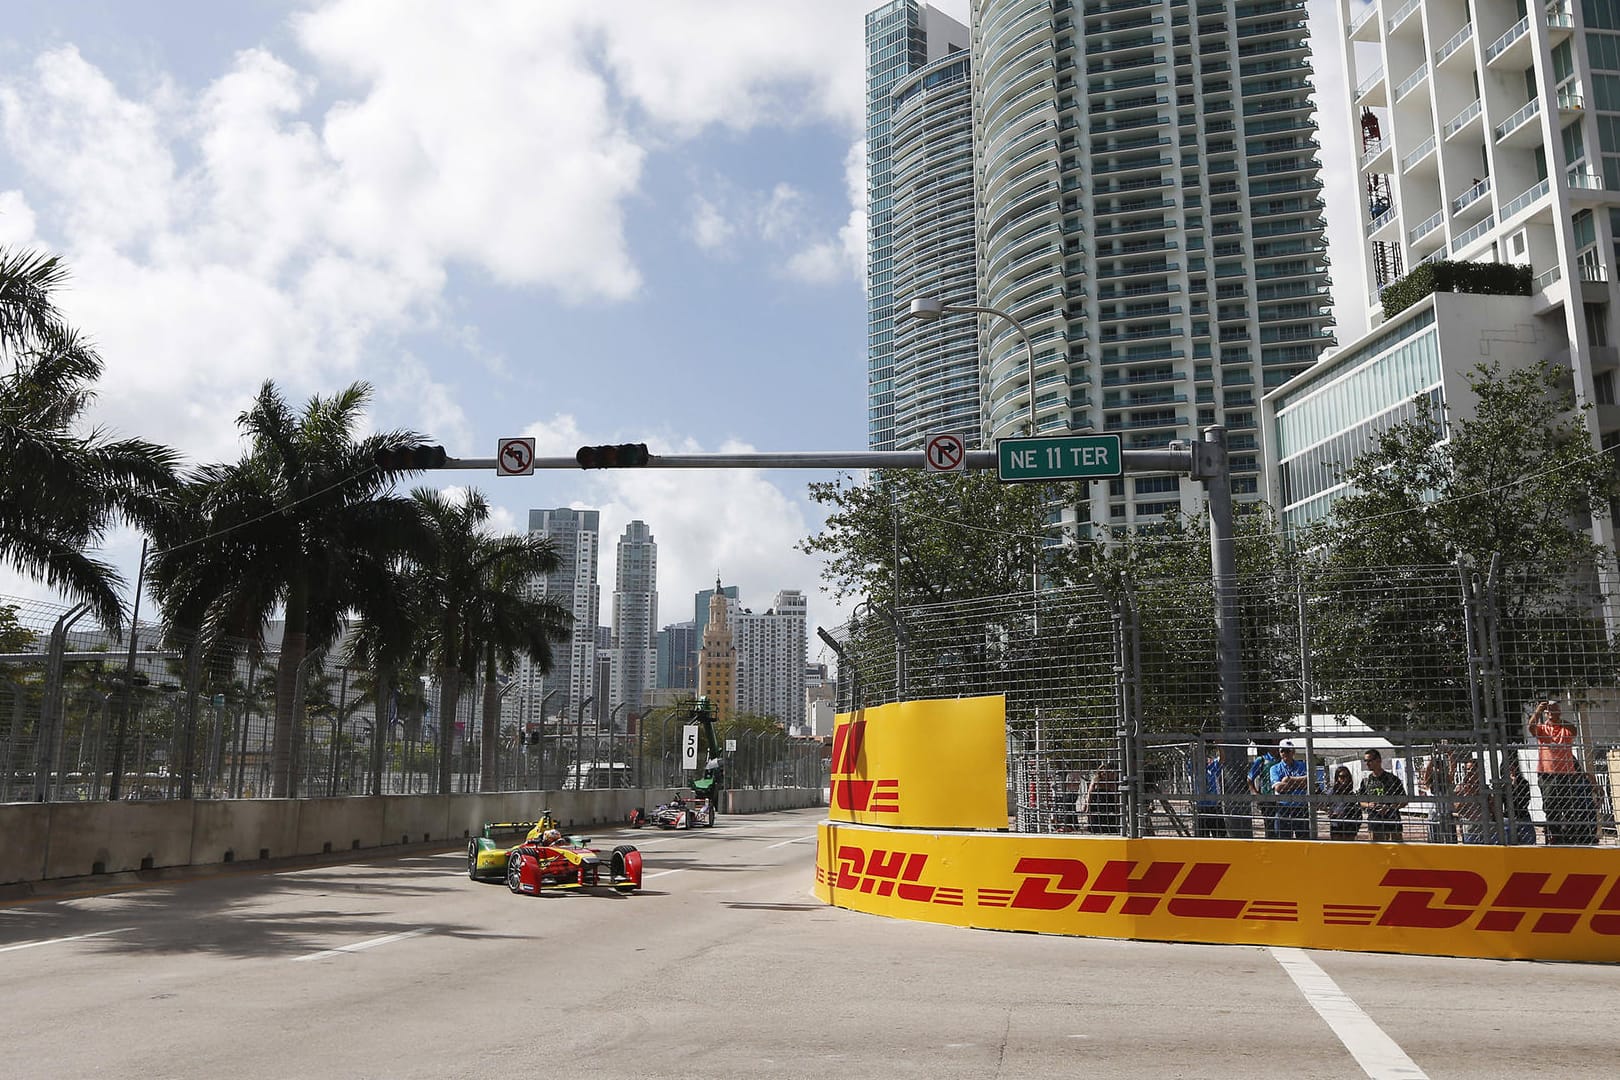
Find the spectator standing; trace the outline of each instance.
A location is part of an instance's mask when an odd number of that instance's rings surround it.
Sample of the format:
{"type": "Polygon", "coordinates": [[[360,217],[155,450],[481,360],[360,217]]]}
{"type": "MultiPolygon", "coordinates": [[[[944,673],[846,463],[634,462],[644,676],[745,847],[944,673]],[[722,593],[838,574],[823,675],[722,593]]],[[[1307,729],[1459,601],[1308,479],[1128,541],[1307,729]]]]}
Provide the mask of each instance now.
{"type": "Polygon", "coordinates": [[[1224,791],[1224,776],[1219,747],[1211,746],[1208,750],[1207,759],[1203,767],[1202,787],[1198,787],[1200,779],[1197,773],[1197,765],[1189,761],[1189,768],[1193,773],[1191,779],[1195,787],[1204,797],[1197,801],[1195,807],[1195,835],[1199,837],[1224,837],[1228,835],[1226,812],[1220,800],[1211,797],[1221,795],[1224,791]]]}
{"type": "Polygon", "coordinates": [[[1271,744],[1257,742],[1257,754],[1249,769],[1248,786],[1251,793],[1257,796],[1258,808],[1262,821],[1264,839],[1275,839],[1275,801],[1273,797],[1271,770],[1281,759],[1271,744]]]}
{"type": "Polygon", "coordinates": [[[1527,724],[1527,732],[1538,741],[1538,781],[1542,789],[1544,811],[1547,823],[1547,843],[1552,844],[1589,845],[1597,843],[1597,816],[1589,781],[1574,754],[1575,729],[1562,721],[1560,703],[1546,698],[1538,703],[1527,724]]]}
{"type": "Polygon", "coordinates": [[[1296,759],[1294,741],[1284,738],[1278,748],[1280,759],[1270,770],[1271,787],[1277,798],[1275,817],[1274,836],[1279,839],[1311,839],[1308,797],[1309,786],[1308,767],[1305,762],[1296,759]]]}
{"type": "Polygon", "coordinates": [[[1453,759],[1450,746],[1441,742],[1428,758],[1421,775],[1421,784],[1431,798],[1428,814],[1428,827],[1427,838],[1429,843],[1456,844],[1458,839],[1454,804],[1453,759]]]}
{"type": "Polygon", "coordinates": [[[1106,760],[1095,771],[1083,802],[1089,832],[1098,834],[1121,835],[1119,774],[1106,760]]]}
{"type": "Polygon", "coordinates": [[[1521,845],[1535,845],[1537,841],[1535,825],[1531,816],[1530,804],[1532,792],[1530,784],[1516,759],[1509,759],[1505,776],[1510,816],[1503,826],[1511,843],[1521,845]]]}
{"type": "Polygon", "coordinates": [[[1353,776],[1348,766],[1340,765],[1335,769],[1329,795],[1329,839],[1334,840],[1355,840],[1361,828],[1362,806],[1357,800],[1353,776]]]}
{"type": "Polygon", "coordinates": [[[1375,842],[1401,842],[1403,838],[1400,810],[1407,805],[1405,785],[1397,775],[1384,769],[1381,752],[1375,747],[1364,752],[1363,762],[1368,771],[1361,781],[1359,793],[1362,797],[1362,807],[1368,827],[1369,839],[1375,842]]]}
{"type": "Polygon", "coordinates": [[[1454,777],[1455,815],[1461,830],[1462,844],[1479,844],[1496,843],[1498,833],[1485,804],[1485,790],[1478,763],[1473,760],[1464,760],[1457,763],[1454,777]]]}

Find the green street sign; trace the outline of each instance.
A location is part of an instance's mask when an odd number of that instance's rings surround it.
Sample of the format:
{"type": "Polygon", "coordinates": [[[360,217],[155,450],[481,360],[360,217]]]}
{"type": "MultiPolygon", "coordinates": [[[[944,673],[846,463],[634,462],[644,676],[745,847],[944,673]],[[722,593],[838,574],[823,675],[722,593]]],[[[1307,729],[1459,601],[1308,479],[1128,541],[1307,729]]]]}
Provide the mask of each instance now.
{"type": "Polygon", "coordinates": [[[998,477],[1002,482],[1042,482],[1122,476],[1123,472],[1121,439],[1118,434],[1099,435],[1007,438],[997,441],[998,477]]]}

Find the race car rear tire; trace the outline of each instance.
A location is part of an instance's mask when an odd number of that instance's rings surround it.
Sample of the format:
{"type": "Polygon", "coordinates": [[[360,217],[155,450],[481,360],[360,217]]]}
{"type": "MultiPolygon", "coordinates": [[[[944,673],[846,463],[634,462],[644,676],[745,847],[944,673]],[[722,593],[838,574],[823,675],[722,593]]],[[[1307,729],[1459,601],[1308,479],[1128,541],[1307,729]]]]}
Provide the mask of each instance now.
{"type": "Polygon", "coordinates": [[[480,880],[480,876],[477,867],[478,862],[477,847],[476,843],[469,844],[467,859],[467,872],[469,879],[476,881],[480,880]]]}

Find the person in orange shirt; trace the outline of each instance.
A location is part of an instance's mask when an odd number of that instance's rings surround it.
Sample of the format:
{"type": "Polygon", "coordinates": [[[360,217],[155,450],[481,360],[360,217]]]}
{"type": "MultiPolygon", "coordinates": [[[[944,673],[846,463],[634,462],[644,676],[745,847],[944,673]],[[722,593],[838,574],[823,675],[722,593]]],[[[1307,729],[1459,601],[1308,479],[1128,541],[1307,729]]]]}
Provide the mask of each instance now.
{"type": "Polygon", "coordinates": [[[1547,822],[1547,843],[1552,844],[1590,845],[1597,843],[1597,815],[1589,779],[1574,755],[1575,729],[1562,721],[1560,704],[1555,700],[1545,699],[1538,702],[1527,723],[1526,731],[1538,742],[1538,782],[1542,791],[1544,812],[1547,822]]]}

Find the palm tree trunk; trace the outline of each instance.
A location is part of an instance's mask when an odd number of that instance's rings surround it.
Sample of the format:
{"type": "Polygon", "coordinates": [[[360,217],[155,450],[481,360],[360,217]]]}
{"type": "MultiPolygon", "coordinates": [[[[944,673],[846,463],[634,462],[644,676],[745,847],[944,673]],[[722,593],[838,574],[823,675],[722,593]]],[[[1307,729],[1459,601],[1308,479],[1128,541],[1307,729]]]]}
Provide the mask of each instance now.
{"type": "Polygon", "coordinates": [[[370,762],[370,776],[368,791],[373,796],[382,794],[382,778],[385,759],[386,740],[391,732],[391,712],[393,688],[393,672],[385,665],[378,665],[374,681],[375,695],[374,718],[370,762]]]}
{"type": "Polygon", "coordinates": [[[453,762],[452,754],[454,743],[455,720],[460,686],[460,670],[452,667],[440,671],[439,714],[438,718],[439,772],[438,794],[448,795],[452,793],[453,762]]]}
{"type": "Polygon", "coordinates": [[[498,725],[500,701],[499,688],[496,679],[497,672],[493,647],[486,650],[484,688],[482,704],[480,790],[486,792],[496,791],[499,787],[498,766],[498,725]]]}
{"type": "Polygon", "coordinates": [[[305,627],[307,597],[303,583],[297,579],[296,570],[287,601],[281,650],[276,672],[276,718],[272,751],[271,798],[288,798],[294,796],[294,762],[296,729],[295,714],[302,704],[299,700],[298,675],[306,654],[307,642],[305,627]]]}

